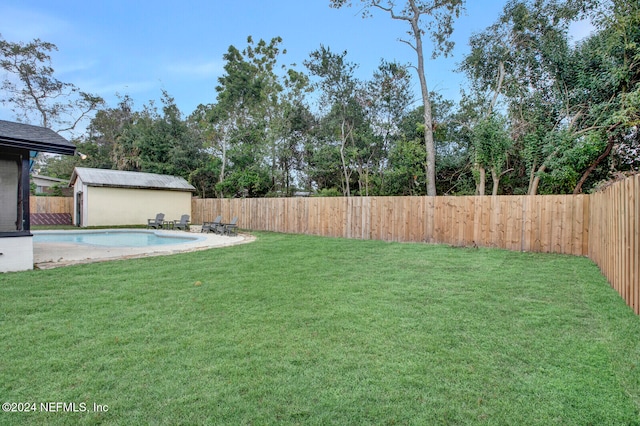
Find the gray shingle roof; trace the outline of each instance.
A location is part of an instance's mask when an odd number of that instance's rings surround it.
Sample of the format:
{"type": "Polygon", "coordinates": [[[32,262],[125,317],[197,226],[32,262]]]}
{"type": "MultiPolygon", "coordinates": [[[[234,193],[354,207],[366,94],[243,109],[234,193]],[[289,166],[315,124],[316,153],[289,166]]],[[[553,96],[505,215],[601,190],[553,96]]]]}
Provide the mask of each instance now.
{"type": "Polygon", "coordinates": [[[27,149],[33,151],[72,155],[75,153],[75,146],[64,138],[52,130],[47,128],[26,124],[0,120],[0,146],[23,149],[27,149]]]}
{"type": "Polygon", "coordinates": [[[148,189],[157,189],[194,192],[195,188],[182,177],[149,173],[88,168],[76,167],[70,179],[70,186],[74,185],[77,178],[79,177],[83,183],[90,186],[148,189]]]}

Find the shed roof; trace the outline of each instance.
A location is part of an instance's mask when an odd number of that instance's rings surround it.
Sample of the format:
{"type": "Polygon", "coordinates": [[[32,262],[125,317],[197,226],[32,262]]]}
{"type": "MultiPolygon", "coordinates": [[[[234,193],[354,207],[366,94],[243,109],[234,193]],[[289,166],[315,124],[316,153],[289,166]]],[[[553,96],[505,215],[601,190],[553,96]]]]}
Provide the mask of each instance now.
{"type": "Polygon", "coordinates": [[[70,181],[70,186],[73,186],[78,178],[86,185],[96,187],[112,187],[142,189],[156,189],[193,192],[197,189],[181,177],[150,173],[112,170],[88,168],[76,167],[73,172],[70,181]]]}
{"type": "Polygon", "coordinates": [[[0,120],[0,146],[23,149],[27,149],[31,151],[45,152],[57,154],[74,155],[75,151],[75,146],[64,138],[54,131],[48,128],[15,122],[0,120]]]}

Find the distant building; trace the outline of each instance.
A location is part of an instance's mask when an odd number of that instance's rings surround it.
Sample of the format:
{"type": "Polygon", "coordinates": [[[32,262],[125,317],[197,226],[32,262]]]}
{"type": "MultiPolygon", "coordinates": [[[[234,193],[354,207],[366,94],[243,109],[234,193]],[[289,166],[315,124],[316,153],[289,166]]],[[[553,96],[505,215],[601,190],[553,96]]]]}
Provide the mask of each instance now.
{"type": "Polygon", "coordinates": [[[36,195],[42,194],[49,195],[54,195],[58,191],[60,191],[60,195],[67,196],[72,196],[72,189],[68,187],[69,180],[60,179],[52,177],[39,175],[31,175],[31,182],[36,185],[35,191],[36,195]]]}
{"type": "Polygon", "coordinates": [[[148,219],[153,218],[159,213],[165,213],[165,220],[178,220],[184,214],[191,215],[191,198],[196,189],[182,177],[149,173],[98,169],[75,167],[70,180],[70,185],[73,186],[74,202],[73,223],[78,226],[98,226],[139,225],[146,224],[148,219]]]}

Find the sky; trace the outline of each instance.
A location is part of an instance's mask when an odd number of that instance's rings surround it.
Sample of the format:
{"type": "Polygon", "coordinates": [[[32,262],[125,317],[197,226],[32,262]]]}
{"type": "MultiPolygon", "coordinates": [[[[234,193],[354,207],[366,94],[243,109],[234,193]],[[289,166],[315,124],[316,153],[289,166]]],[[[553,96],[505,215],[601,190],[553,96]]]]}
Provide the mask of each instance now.
{"type": "MultiPolygon", "coordinates": [[[[240,50],[247,46],[247,36],[268,41],[275,37],[282,37],[281,47],[288,52],[280,58],[280,63],[304,71],[303,61],[309,58],[309,54],[323,45],[337,53],[347,51],[346,60],[358,65],[356,77],[369,80],[382,60],[416,64],[416,52],[398,39],[407,38],[408,23],[393,20],[384,12],[375,10],[372,17],[363,19],[356,0],[353,7],[329,8],[329,0],[212,0],[206,1],[128,0],[92,1],[80,0],[3,0],[0,6],[0,33],[5,40],[12,42],[28,42],[36,38],[55,44],[59,50],[51,55],[56,78],[64,82],[72,83],[83,91],[103,96],[109,108],[117,106],[119,96],[129,95],[137,110],[152,101],[159,107],[163,89],[173,97],[183,115],[188,116],[200,104],[215,103],[217,79],[224,74],[224,55],[231,44],[240,50]]],[[[438,92],[446,99],[457,100],[465,77],[454,70],[468,52],[468,38],[495,22],[507,0],[468,0],[465,13],[456,21],[453,38],[456,44],[451,57],[426,61],[426,74],[429,90],[438,92]]],[[[589,26],[577,26],[572,29],[574,37],[578,39],[588,34],[589,26]]],[[[9,109],[0,105],[0,119],[11,120],[16,119],[9,109]]],[[[424,57],[430,58],[431,46],[429,42],[424,57]]],[[[415,75],[414,83],[419,94],[419,80],[415,75]]]]}

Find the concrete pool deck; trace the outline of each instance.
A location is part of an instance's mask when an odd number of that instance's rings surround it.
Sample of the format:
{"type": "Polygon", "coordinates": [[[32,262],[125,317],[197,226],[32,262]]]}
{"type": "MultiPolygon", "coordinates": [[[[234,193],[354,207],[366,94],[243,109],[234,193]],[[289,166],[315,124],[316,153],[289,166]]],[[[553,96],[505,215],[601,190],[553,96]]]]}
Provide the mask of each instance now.
{"type": "MultiPolygon", "coordinates": [[[[70,243],[47,243],[33,242],[34,269],[46,269],[76,264],[80,264],[123,259],[143,258],[153,256],[167,255],[230,246],[254,241],[256,239],[252,235],[240,233],[236,236],[225,236],[209,233],[200,233],[200,226],[191,226],[191,232],[164,230],[159,233],[178,236],[192,235],[205,238],[192,242],[142,247],[110,247],[70,243]]],[[[34,235],[42,231],[33,231],[34,235]]],[[[132,231],[140,231],[140,229],[132,229],[132,231]]],[[[109,231],[105,229],[100,231],[109,231]]]]}

